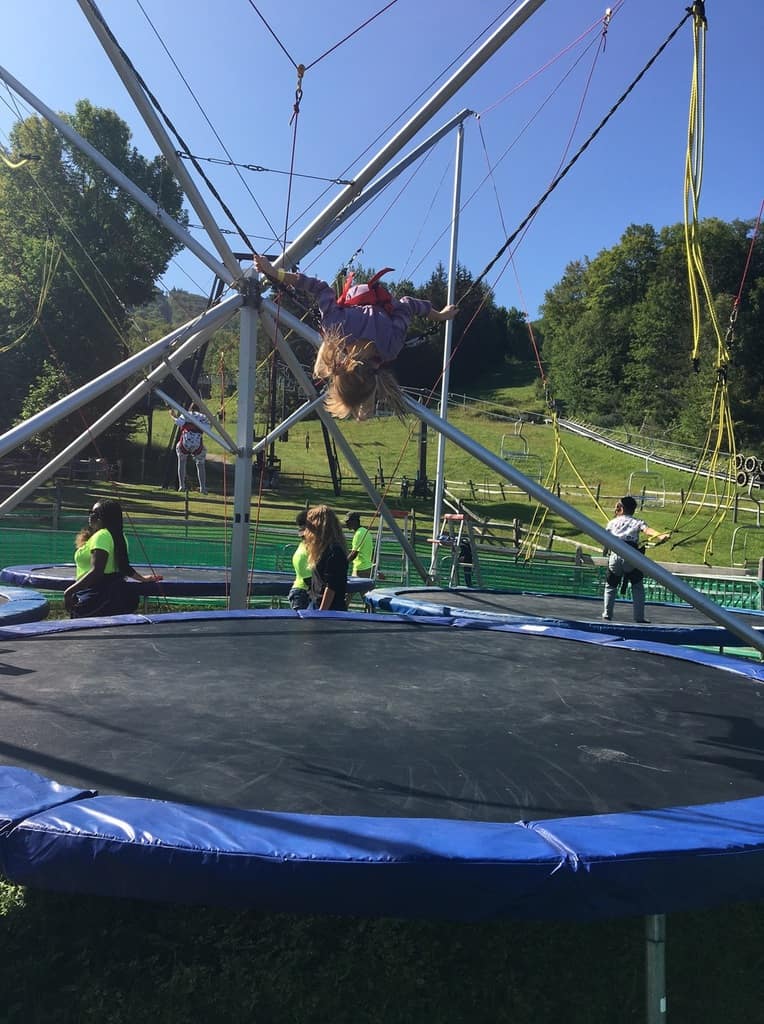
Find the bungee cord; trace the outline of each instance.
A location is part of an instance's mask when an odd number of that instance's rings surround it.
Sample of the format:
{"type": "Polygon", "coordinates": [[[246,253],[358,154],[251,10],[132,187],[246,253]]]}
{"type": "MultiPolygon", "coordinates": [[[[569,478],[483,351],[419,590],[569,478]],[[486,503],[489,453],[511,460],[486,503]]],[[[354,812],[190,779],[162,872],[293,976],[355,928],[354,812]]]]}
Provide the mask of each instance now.
{"type": "MultiPolygon", "coordinates": [[[[716,346],[715,381],[710,407],[709,425],[703,449],[671,532],[677,531],[685,516],[696,481],[705,466],[704,484],[701,496],[688,522],[693,523],[705,508],[710,495],[713,507],[703,559],[708,564],[712,555],[715,536],[734,504],[736,477],[734,469],[737,455],[733,417],[731,409],[728,376],[730,353],[720,327],[702,253],[699,207],[702,184],[705,134],[705,86],[707,21],[704,1],[696,0],[686,14],[693,20],[693,55],[684,179],[684,234],[692,329],[691,359],[694,370],[699,373],[702,319],[701,300],[703,296],[716,346]],[[727,466],[721,465],[726,457],[727,466]]],[[[671,545],[673,549],[703,533],[705,523],[692,533],[682,536],[671,545]]]]}

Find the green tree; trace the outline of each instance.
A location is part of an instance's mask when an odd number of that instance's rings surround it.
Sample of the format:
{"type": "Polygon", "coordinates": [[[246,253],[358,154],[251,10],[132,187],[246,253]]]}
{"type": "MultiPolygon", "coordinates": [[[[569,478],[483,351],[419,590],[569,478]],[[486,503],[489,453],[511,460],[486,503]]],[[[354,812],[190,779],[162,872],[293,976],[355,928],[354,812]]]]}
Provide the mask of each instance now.
{"type": "MultiPolygon", "coordinates": [[[[50,123],[34,116],[16,124],[11,133],[11,151],[35,154],[38,159],[18,169],[0,167],[0,345],[0,372],[7,387],[0,417],[2,430],[48,401],[55,377],[55,391],[72,389],[108,369],[125,355],[129,308],[146,302],[152,295],[155,282],[180,246],[146,213],[138,207],[93,162],[63,140],[50,123]]],[[[131,145],[129,127],[113,112],[82,99],[66,120],[171,215],[184,223],[181,189],[161,157],[146,159],[131,145]]],[[[82,431],[82,419],[76,416],[70,426],[56,430],[56,446],[82,431]]],[[[111,395],[87,408],[90,423],[115,396],[111,395]]]]}
{"type": "MultiPolygon", "coordinates": [[[[590,418],[605,425],[624,424],[662,432],[692,444],[702,443],[708,430],[715,384],[720,368],[718,340],[707,308],[703,308],[699,367],[692,367],[692,334],[683,225],[673,225],[656,232],[650,225],[629,227],[617,245],[598,254],[594,260],[569,264],[561,281],[546,293],[543,311],[544,358],[555,396],[570,414],[590,418]]],[[[764,287],[764,247],[760,239],[751,247],[752,223],[711,219],[700,223],[701,246],[716,320],[724,334],[738,291],[741,297],[736,325],[731,333],[732,361],[727,369],[731,406],[739,434],[750,445],[764,438],[761,343],[764,321],[761,298],[764,287]],[[742,275],[748,263],[746,286],[741,289],[742,275]]]]}

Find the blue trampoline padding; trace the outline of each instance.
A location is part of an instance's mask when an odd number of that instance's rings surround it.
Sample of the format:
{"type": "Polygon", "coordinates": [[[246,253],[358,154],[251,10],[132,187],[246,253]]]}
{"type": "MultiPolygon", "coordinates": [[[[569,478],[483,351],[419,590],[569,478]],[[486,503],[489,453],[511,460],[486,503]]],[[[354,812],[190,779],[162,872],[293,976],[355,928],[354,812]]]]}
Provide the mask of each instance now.
{"type": "Polygon", "coordinates": [[[541,837],[519,824],[459,822],[443,820],[320,816],[204,808],[126,797],[101,797],[45,811],[23,822],[0,842],[0,863],[3,873],[13,882],[60,890],[185,903],[217,904],[274,911],[479,920],[511,913],[514,905],[533,901],[533,895],[553,875],[561,860],[559,852],[541,837]]]}
{"type": "Polygon", "coordinates": [[[764,797],[731,803],[515,824],[424,819],[325,816],[201,807],[119,796],[78,799],[80,791],[58,788],[74,802],[46,806],[56,795],[55,785],[17,768],[11,789],[1,785],[10,770],[0,772],[0,800],[14,805],[0,808],[0,817],[14,820],[26,803],[33,807],[28,817],[0,836],[0,868],[10,881],[63,891],[198,904],[214,904],[293,912],[480,920],[503,917],[583,920],[622,915],[669,912],[764,896],[764,797]],[[32,776],[25,789],[22,775],[32,776]]]}
{"type": "Polygon", "coordinates": [[[95,791],[62,785],[28,770],[9,766],[0,768],[0,834],[4,833],[16,823],[51,808],[57,807],[70,801],[95,796],[95,791]]]}
{"type": "Polygon", "coordinates": [[[44,595],[36,591],[12,587],[0,586],[0,625],[33,622],[45,619],[49,612],[49,604],[44,595]]]}
{"type": "MultiPolygon", "coordinates": [[[[650,640],[625,639],[615,633],[610,635],[599,632],[587,632],[584,628],[572,629],[539,620],[509,624],[490,625],[486,620],[436,618],[428,616],[427,622],[449,623],[455,628],[514,633],[529,633],[597,645],[614,644],[625,649],[662,655],[662,657],[683,660],[691,659],[694,663],[712,666],[764,683],[764,663],[720,653],[692,650],[681,644],[663,644],[654,637],[650,640]]],[[[31,626],[17,628],[31,630],[31,626]]]]}
{"type": "MultiPolygon", "coordinates": [[[[230,570],[220,567],[155,564],[136,564],[135,568],[145,575],[159,573],[164,578],[157,582],[141,582],[131,579],[127,581],[129,586],[136,587],[144,597],[225,597],[230,591],[230,570]]],[[[35,587],[50,591],[61,591],[66,589],[74,579],[75,567],[73,563],[60,564],[14,565],[0,569],[0,581],[19,587],[35,587]]],[[[282,571],[256,570],[248,574],[248,592],[251,597],[287,596],[294,581],[294,574],[282,571]]],[[[364,594],[374,586],[373,578],[348,577],[347,590],[349,594],[364,594]]]]}
{"type": "MultiPolygon", "coordinates": [[[[105,626],[123,626],[131,624],[144,624],[173,621],[186,623],[214,619],[229,621],[239,619],[261,619],[264,611],[249,609],[229,611],[195,611],[96,617],[76,619],[49,620],[43,623],[26,623],[4,627],[0,626],[0,638],[15,639],[101,628],[105,626]]],[[[357,621],[358,613],[348,611],[320,612],[314,610],[268,609],[267,618],[336,618],[357,621]]],[[[363,616],[365,622],[389,621],[389,615],[368,613],[363,616]]],[[[452,620],[448,618],[429,617],[426,624],[451,624],[452,620]]]]}
{"type": "MultiPolygon", "coordinates": [[[[705,906],[764,898],[764,798],[758,797],[731,802],[570,819],[557,819],[533,823],[529,826],[555,844],[566,857],[565,870],[558,872],[567,887],[576,887],[576,877],[583,874],[596,897],[596,917],[613,917],[635,913],[648,914],[698,909],[700,898],[705,906]]],[[[551,904],[542,889],[535,911],[545,918],[558,917],[556,901],[568,902],[568,895],[557,893],[551,904]]]]}
{"type": "MultiPolygon", "coordinates": [[[[671,625],[654,622],[649,625],[635,623],[598,620],[599,616],[592,620],[535,615],[522,613],[488,611],[455,605],[450,606],[442,600],[428,600],[429,596],[444,598],[441,588],[421,588],[413,598],[407,590],[377,588],[364,595],[365,606],[378,611],[413,617],[422,616],[428,617],[449,615],[455,620],[468,619],[474,622],[513,625],[534,623],[560,629],[575,630],[607,635],[628,640],[651,640],[670,645],[686,645],[716,647],[741,645],[741,639],[720,625],[671,625]]],[[[764,612],[746,611],[748,617],[761,616],[762,627],[754,627],[764,632],[764,612]]],[[[592,605],[597,607],[598,614],[601,606],[601,598],[591,598],[592,605]]],[[[522,592],[508,592],[522,597],[522,592]]],[[[725,609],[734,614],[735,609],[725,609]]],[[[651,609],[660,605],[650,604],[651,609]]],[[[677,604],[664,607],[676,608],[677,604]]]]}

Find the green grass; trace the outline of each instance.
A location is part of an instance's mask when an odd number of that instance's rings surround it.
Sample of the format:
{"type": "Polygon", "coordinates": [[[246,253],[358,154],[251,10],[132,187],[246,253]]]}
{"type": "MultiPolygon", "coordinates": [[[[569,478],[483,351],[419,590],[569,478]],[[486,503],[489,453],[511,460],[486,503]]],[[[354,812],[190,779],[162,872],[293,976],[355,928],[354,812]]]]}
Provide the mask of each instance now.
{"type": "MultiPolygon", "coordinates": [[[[601,525],[611,516],[615,499],[627,491],[633,473],[632,490],[639,491],[646,466],[644,458],[628,456],[562,431],[558,437],[550,425],[523,424],[521,428],[468,407],[452,409],[448,417],[453,424],[491,452],[500,454],[503,440],[507,449],[524,450],[544,468],[542,483],[560,485],[562,498],[601,525]],[[558,467],[556,478],[547,476],[556,458],[558,467]],[[600,496],[600,508],[585,492],[600,496]]],[[[320,423],[314,419],[291,428],[287,441],[277,441],[275,450],[283,465],[278,491],[253,492],[253,522],[291,524],[297,508],[324,502],[339,509],[356,508],[370,515],[375,511],[349,465],[341,456],[342,493],[333,494],[320,423]]],[[[341,429],[370,478],[384,476],[385,484],[378,485],[391,508],[413,510],[424,533],[431,528],[432,500],[401,498],[400,477],[416,478],[420,457],[420,426],[413,416],[402,423],[392,417],[363,423],[343,423],[341,429]]],[[[675,530],[670,543],[650,550],[650,555],[665,562],[687,562],[729,566],[734,526],[755,523],[751,515],[734,524],[730,514],[717,532],[710,556],[705,549],[713,514],[709,508],[691,522],[686,514],[676,527],[680,509],[680,493],[691,484],[690,474],[648,465],[661,479],[667,495],[666,508],[648,508],[643,515],[656,530],[675,530]]],[[[481,516],[506,522],[518,517],[527,526],[538,513],[536,503],[519,492],[483,497],[480,489],[507,482],[450,441],[445,447],[445,476],[464,501],[481,516]]],[[[170,438],[170,416],[155,415],[154,447],[145,460],[146,485],[121,483],[118,488],[130,511],[139,516],[182,515],[186,512],[183,496],[157,486],[165,467],[165,450],[160,443],[170,438]]],[[[223,522],[231,513],[234,468],[212,444],[207,473],[213,493],[207,499],[191,492],[188,522],[198,524],[223,522]]],[[[530,406],[523,394],[536,385],[529,383],[510,388],[485,389],[480,396],[498,396],[509,411],[530,406]]],[[[547,513],[543,528],[571,541],[595,546],[592,541],[553,513],[547,513]]],[[[109,484],[78,494],[65,494],[65,502],[75,507],[109,491],[109,484]]],[[[427,430],[427,474],[435,477],[437,435],[427,430]]],[[[235,402],[228,410],[227,428],[235,435],[235,402]]],[[[692,493],[695,500],[703,496],[700,482],[692,493]]],[[[527,462],[515,460],[518,470],[528,469],[527,462]]]]}
{"type": "MultiPolygon", "coordinates": [[[[128,1024],[141,1019],[161,1024],[240,1024],[513,1024],[626,1024],[643,1020],[644,952],[642,919],[625,919],[592,924],[517,922],[469,924],[276,915],[56,895],[0,884],[0,933],[4,955],[1,962],[4,1024],[128,1024]]],[[[750,1024],[761,1019],[764,916],[761,906],[744,905],[668,918],[668,1020],[680,1024],[750,1024]]]]}

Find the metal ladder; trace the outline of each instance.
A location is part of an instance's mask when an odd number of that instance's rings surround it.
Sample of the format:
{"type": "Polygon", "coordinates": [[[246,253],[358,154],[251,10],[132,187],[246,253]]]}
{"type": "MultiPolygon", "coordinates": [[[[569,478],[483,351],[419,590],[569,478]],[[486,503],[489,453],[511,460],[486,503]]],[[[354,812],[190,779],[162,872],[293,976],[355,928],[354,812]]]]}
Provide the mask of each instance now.
{"type": "MultiPolygon", "coordinates": [[[[393,535],[381,515],[378,522],[374,564],[372,574],[377,581],[398,582],[408,585],[410,581],[410,561],[405,551],[396,544],[394,550],[400,554],[390,556],[389,545],[383,550],[383,540],[387,538],[394,540],[393,535]]],[[[390,514],[396,519],[404,536],[414,547],[416,542],[416,519],[414,511],[389,510],[390,514]]]]}
{"type": "Polygon", "coordinates": [[[459,586],[463,580],[465,586],[482,586],[482,581],[475,537],[470,519],[463,514],[447,513],[442,516],[437,543],[449,549],[451,561],[448,586],[459,586]],[[467,541],[471,554],[470,561],[462,561],[462,545],[467,541]]]}

